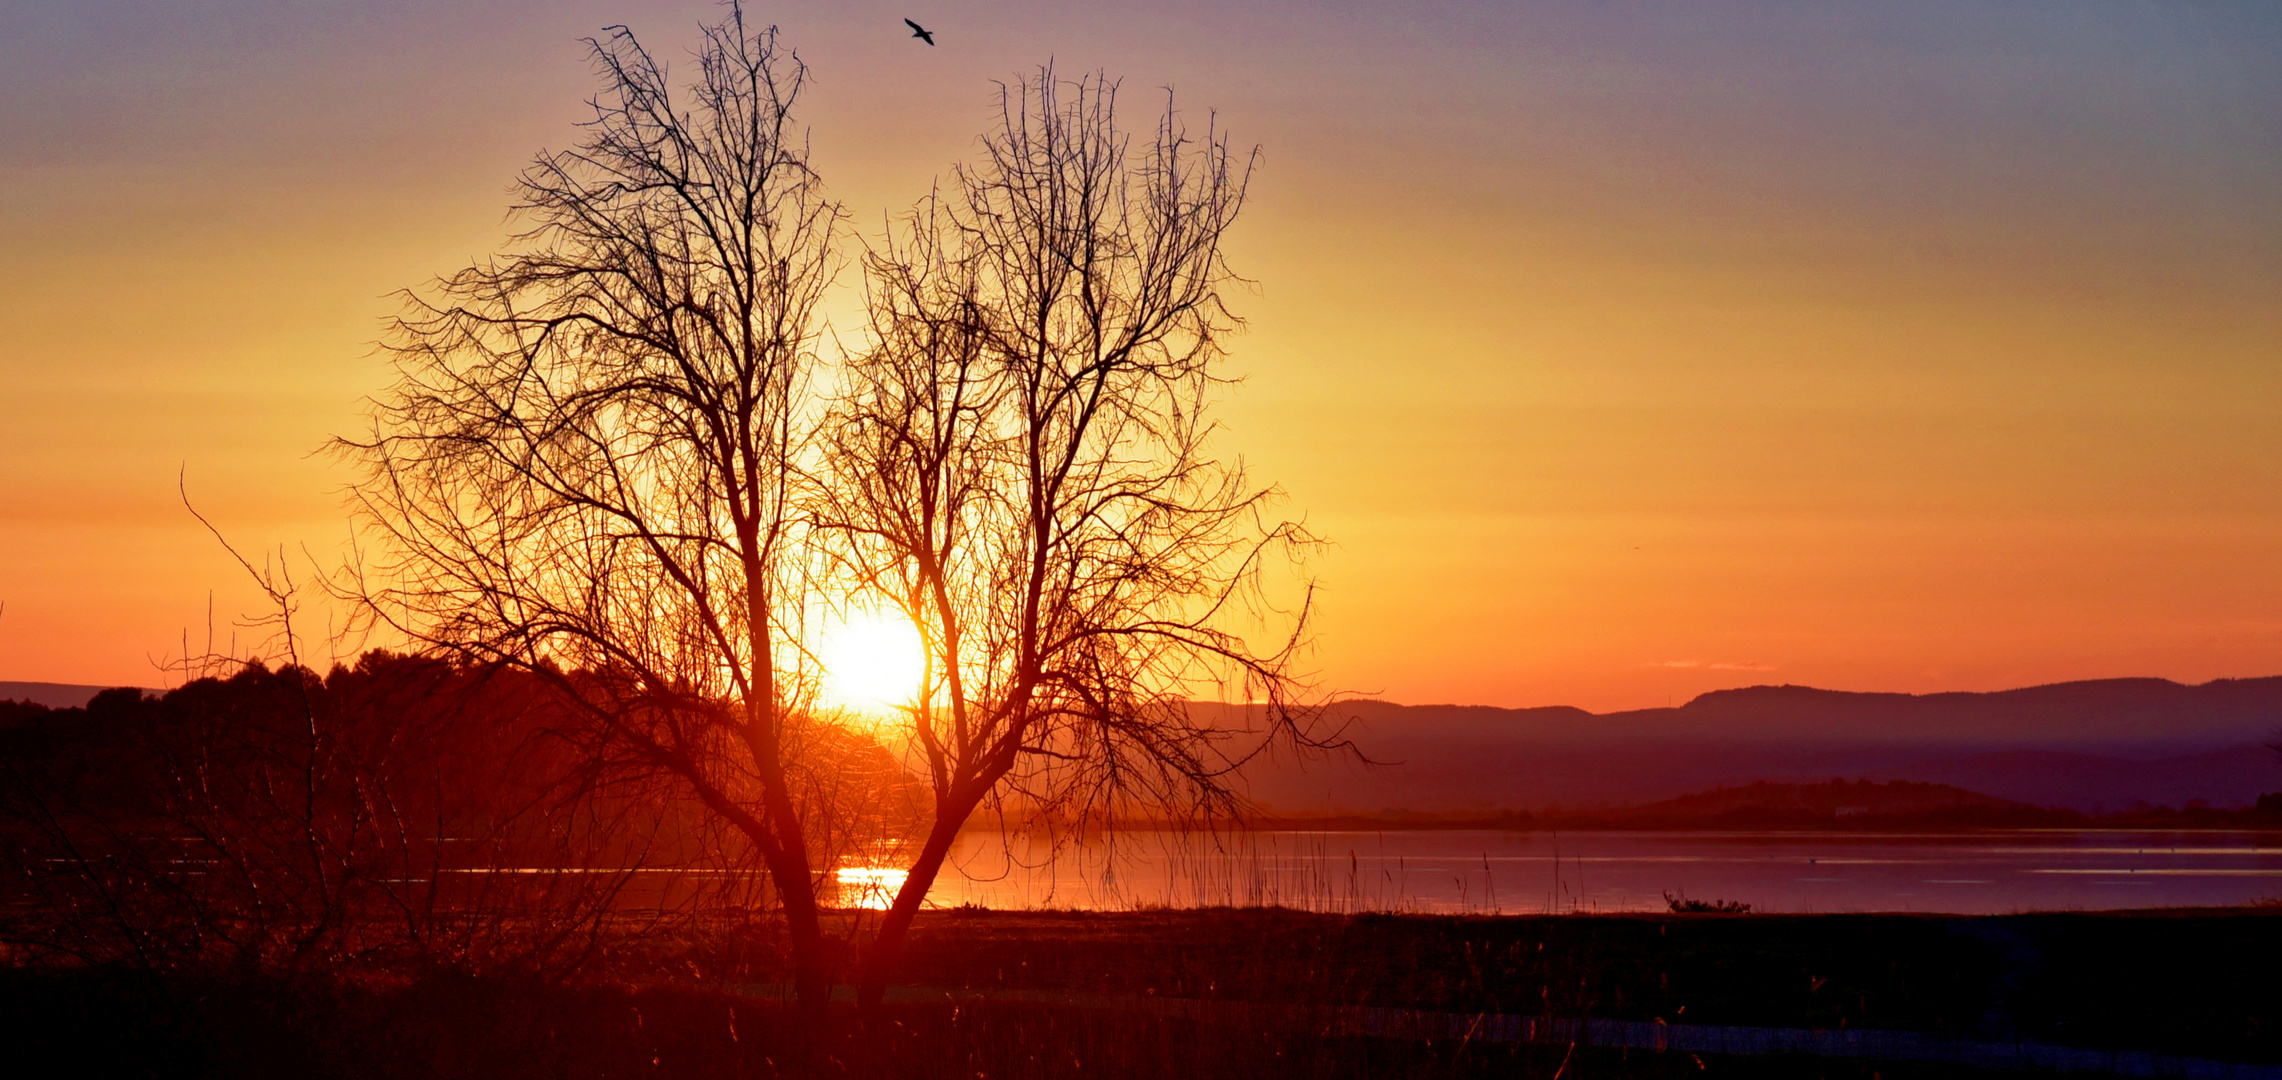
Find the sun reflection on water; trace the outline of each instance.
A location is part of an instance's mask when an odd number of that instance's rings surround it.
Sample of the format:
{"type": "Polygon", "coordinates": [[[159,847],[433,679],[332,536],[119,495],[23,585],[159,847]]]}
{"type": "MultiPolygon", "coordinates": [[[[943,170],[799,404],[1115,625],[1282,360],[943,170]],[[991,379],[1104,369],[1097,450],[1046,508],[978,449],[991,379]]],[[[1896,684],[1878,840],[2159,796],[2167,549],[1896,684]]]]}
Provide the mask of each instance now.
{"type": "Polygon", "coordinates": [[[836,872],[836,879],[841,890],[843,903],[871,910],[885,910],[890,907],[908,876],[906,870],[892,867],[843,867],[836,872]]]}

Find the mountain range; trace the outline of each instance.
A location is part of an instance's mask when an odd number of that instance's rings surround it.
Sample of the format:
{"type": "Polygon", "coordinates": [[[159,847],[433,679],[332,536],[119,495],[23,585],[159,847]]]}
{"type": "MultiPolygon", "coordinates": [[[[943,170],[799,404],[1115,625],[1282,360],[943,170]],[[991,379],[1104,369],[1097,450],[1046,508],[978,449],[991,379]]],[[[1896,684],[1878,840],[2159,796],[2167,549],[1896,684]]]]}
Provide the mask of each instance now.
{"type": "Polygon", "coordinates": [[[1796,686],[1765,686],[1706,693],[1678,707],[1597,714],[1571,707],[1505,708],[1351,701],[1332,711],[1358,749],[1376,764],[1274,757],[1254,761],[1243,773],[1249,793],[1272,811],[1285,814],[1442,813],[1640,804],[1753,781],[1818,782],[1842,778],[1940,783],[2012,801],[2099,813],[2146,804],[2180,806],[2196,800],[2221,808],[2249,806],[2263,792],[2282,791],[2282,755],[2265,746],[2282,732],[2282,676],[2188,684],[2145,678],[2081,681],[1986,693],[1857,693],[1796,686]]]}
{"type": "MultiPolygon", "coordinates": [[[[1398,810],[1437,814],[1637,805],[1757,781],[1818,783],[1840,778],[1942,784],[2009,801],[2102,814],[2144,804],[2179,807],[2197,801],[2222,809],[2250,806],[2261,793],[2282,791],[2282,755],[2265,744],[2282,739],[2282,676],[2185,684],[2150,678],[2091,680],[1981,693],[1860,693],[1788,685],[1713,691],[1677,707],[1598,714],[1567,706],[1523,708],[1346,701],[1329,715],[1369,761],[1265,755],[1243,770],[1247,792],[1271,812],[1284,815],[1374,814],[1398,810]]],[[[82,705],[103,687],[37,682],[0,682],[0,698],[66,708],[82,705]]]]}

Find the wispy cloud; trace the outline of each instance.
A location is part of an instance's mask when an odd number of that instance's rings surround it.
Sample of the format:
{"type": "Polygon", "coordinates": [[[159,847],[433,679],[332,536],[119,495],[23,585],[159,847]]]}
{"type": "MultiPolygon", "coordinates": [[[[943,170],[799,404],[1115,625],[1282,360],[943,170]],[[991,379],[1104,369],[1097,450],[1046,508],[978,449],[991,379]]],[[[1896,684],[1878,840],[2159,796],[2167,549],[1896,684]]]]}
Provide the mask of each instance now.
{"type": "Polygon", "coordinates": [[[1711,661],[1691,659],[1650,662],[1645,666],[1678,669],[1693,669],[1760,672],[1777,670],[1779,665],[1772,663],[1752,661],[1711,661]]]}

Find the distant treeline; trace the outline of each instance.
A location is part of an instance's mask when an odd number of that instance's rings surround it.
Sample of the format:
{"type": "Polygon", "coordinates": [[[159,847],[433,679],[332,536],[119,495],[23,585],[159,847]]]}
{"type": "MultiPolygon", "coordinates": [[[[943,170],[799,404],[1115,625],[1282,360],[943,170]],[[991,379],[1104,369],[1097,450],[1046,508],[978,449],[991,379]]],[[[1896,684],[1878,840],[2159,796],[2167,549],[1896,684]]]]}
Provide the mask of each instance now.
{"type": "Polygon", "coordinates": [[[1702,792],[1638,806],[1429,813],[1392,809],[1375,814],[1287,816],[1276,819],[1279,825],[1337,828],[1657,831],[1662,830],[1838,830],[1851,831],[2058,828],[2213,828],[2282,829],[2282,793],[2263,795],[2252,809],[2227,810],[2191,803],[2185,807],[2141,806],[2100,814],[2014,802],[1947,785],[1897,780],[1884,783],[1836,779],[1819,785],[1765,781],[1702,792]]]}
{"type": "MultiPolygon", "coordinates": [[[[14,962],[122,963],[149,969],[325,970],[356,957],[467,969],[569,970],[585,961],[605,928],[622,935],[628,918],[670,921],[675,912],[764,912],[772,902],[754,852],[675,787],[580,740],[558,692],[534,675],[375,652],[322,676],[302,668],[248,665],[226,678],[201,678],[161,696],[107,690],[79,709],[0,701],[0,945],[14,962]]],[[[846,748],[887,765],[875,745],[846,748]]]]}

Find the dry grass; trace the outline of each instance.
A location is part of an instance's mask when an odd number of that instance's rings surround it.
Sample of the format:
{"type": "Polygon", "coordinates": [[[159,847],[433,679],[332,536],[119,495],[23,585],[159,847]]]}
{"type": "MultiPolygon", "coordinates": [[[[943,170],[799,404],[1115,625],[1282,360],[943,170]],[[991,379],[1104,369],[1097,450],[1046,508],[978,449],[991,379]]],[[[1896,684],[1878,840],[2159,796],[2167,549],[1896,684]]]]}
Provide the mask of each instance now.
{"type": "Polygon", "coordinates": [[[1336,916],[1251,908],[1121,913],[945,911],[929,913],[916,930],[907,981],[935,991],[907,990],[869,1029],[845,1006],[823,1023],[804,1023],[772,996],[784,973],[778,942],[754,925],[636,939],[577,984],[401,971],[322,979],[149,977],[96,969],[0,971],[0,1038],[37,1052],[72,1055],[84,1075],[586,1078],[591,1077],[1650,1077],[1711,1075],[1882,1078],[1961,1075],[1952,1068],[1776,1058],[1725,1059],[1441,1037],[1386,1037],[1339,1019],[1360,1007],[1812,1028],[1892,1027],[1979,1039],[2012,1031],[2040,1040],[2266,1062],[2282,1058],[2268,1031],[2282,1011],[2266,975],[2282,962],[2282,917],[2268,910],[1963,920],[1898,916],[1715,916],[1519,917],[1336,916]]]}

